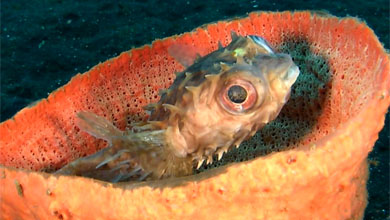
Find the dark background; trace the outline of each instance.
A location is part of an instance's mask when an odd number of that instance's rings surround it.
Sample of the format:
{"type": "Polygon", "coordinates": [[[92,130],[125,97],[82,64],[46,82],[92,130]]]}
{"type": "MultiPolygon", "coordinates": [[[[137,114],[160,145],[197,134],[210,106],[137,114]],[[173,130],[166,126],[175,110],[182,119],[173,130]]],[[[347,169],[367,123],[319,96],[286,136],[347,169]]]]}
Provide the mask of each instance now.
{"type": "MultiPolygon", "coordinates": [[[[93,66],[117,55],[124,51],[150,43],[155,39],[162,38],[188,31],[203,24],[237,16],[244,16],[247,12],[262,10],[280,11],[287,10],[320,10],[328,12],[339,17],[352,16],[358,17],[366,22],[375,32],[385,47],[389,49],[389,36],[390,12],[388,0],[364,1],[349,0],[345,1],[327,1],[319,0],[305,1],[301,0],[277,1],[234,0],[216,1],[205,0],[179,1],[172,0],[168,1],[147,0],[143,1],[112,1],[108,0],[96,1],[28,0],[11,0],[1,2],[1,105],[0,122],[8,119],[23,107],[41,98],[45,98],[52,91],[68,82],[71,77],[79,72],[85,72],[93,66]]],[[[389,151],[390,145],[389,140],[390,132],[389,115],[388,113],[385,127],[382,131],[373,151],[370,155],[371,165],[371,175],[368,183],[369,197],[369,203],[366,213],[365,219],[372,220],[390,219],[389,212],[389,151]]]]}

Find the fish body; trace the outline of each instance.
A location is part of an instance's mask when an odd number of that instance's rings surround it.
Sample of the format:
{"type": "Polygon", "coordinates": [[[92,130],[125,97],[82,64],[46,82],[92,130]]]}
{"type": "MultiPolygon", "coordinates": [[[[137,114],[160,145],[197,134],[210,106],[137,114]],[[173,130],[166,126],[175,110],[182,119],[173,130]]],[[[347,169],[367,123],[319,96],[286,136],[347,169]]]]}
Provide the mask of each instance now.
{"type": "Polygon", "coordinates": [[[219,159],[231,148],[240,144],[244,140],[254,135],[256,131],[277,117],[282,107],[288,100],[291,88],[299,74],[299,70],[289,55],[276,53],[272,49],[263,38],[256,36],[238,36],[232,33],[232,42],[228,45],[217,50],[203,57],[199,57],[182,72],[178,74],[170,88],[163,92],[159,101],[145,108],[151,113],[148,121],[134,124],[128,131],[122,131],[118,129],[105,119],[92,113],[86,112],[78,112],[78,125],[81,129],[98,138],[103,138],[110,146],[88,157],[77,159],[56,172],[63,174],[86,176],[113,182],[131,180],[158,179],[163,178],[188,175],[192,173],[194,168],[199,168],[204,162],[211,163],[214,156],[219,159]]]}

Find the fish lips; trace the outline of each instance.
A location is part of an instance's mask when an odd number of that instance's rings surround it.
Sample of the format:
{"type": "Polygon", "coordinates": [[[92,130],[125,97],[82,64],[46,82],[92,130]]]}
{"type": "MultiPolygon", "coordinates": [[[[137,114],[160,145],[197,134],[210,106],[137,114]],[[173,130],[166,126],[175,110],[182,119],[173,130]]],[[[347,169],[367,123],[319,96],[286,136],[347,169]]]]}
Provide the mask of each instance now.
{"type": "Polygon", "coordinates": [[[300,72],[299,67],[293,63],[289,68],[287,72],[284,75],[282,79],[283,80],[286,87],[290,87],[294,84],[298,77],[300,72]]]}
{"type": "Polygon", "coordinates": [[[291,87],[298,77],[300,72],[298,67],[293,61],[290,55],[281,53],[279,54],[261,54],[257,55],[253,63],[254,67],[258,68],[259,72],[257,73],[266,75],[268,80],[272,81],[276,78],[282,81],[286,88],[291,87]]]}

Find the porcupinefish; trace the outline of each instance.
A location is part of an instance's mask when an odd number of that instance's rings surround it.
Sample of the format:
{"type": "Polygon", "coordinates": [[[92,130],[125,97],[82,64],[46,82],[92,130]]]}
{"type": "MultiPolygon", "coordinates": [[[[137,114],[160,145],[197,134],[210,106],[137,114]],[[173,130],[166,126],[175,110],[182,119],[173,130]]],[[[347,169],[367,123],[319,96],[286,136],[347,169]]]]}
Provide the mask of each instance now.
{"type": "Polygon", "coordinates": [[[121,131],[106,119],[89,112],[78,112],[78,125],[80,129],[96,137],[108,141],[108,147],[92,155],[75,160],[56,172],[60,174],[84,176],[112,182],[125,181],[138,181],[190,175],[204,163],[213,163],[213,157],[219,160],[225,152],[234,147],[238,147],[242,141],[254,135],[257,130],[276,118],[281,109],[288,100],[291,89],[299,74],[299,70],[288,54],[276,53],[264,39],[258,36],[238,36],[233,33],[231,43],[225,47],[221,46],[216,50],[203,57],[198,57],[190,66],[188,60],[175,53],[171,55],[178,60],[185,60],[186,69],[178,74],[170,88],[163,92],[159,101],[146,107],[150,114],[147,121],[133,124],[127,131],[121,131]]]}

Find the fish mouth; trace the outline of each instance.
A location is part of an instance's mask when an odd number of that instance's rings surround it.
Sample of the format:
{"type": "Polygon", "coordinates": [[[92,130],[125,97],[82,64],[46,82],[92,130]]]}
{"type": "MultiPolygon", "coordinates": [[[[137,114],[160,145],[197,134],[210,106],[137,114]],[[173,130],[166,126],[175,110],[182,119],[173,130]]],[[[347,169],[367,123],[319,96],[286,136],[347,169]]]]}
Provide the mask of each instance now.
{"type": "Polygon", "coordinates": [[[299,75],[300,71],[298,66],[293,63],[292,64],[286,72],[282,79],[286,87],[291,87],[295,82],[299,75]]]}

